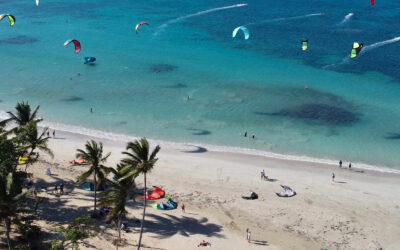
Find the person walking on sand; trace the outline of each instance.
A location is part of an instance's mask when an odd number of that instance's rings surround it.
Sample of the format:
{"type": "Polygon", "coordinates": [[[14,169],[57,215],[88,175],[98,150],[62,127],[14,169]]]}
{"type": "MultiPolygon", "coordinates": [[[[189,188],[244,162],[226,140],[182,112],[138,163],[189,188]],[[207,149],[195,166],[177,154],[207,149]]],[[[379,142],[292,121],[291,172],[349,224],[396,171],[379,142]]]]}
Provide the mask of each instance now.
{"type": "Polygon", "coordinates": [[[350,162],[348,167],[350,171],[352,166],[350,162]]]}
{"type": "Polygon", "coordinates": [[[332,173],[332,183],[336,182],[335,181],[335,175],[336,174],[332,173]]]}
{"type": "Polygon", "coordinates": [[[55,130],[53,130],[53,138],[55,138],[55,130]]]}
{"type": "Polygon", "coordinates": [[[183,213],[185,213],[185,206],[182,202],[181,208],[183,213]]]}
{"type": "Polygon", "coordinates": [[[251,240],[251,233],[249,229],[247,227],[246,232],[246,238],[248,242],[249,244],[251,240]]]}
{"type": "Polygon", "coordinates": [[[60,189],[60,194],[64,194],[64,188],[63,190],[64,185],[62,182],[59,187],[60,189]]]}
{"type": "Polygon", "coordinates": [[[339,163],[339,167],[342,168],[342,160],[340,160],[339,163]]]}
{"type": "Polygon", "coordinates": [[[50,137],[50,133],[51,132],[47,131],[47,137],[50,137]]]}

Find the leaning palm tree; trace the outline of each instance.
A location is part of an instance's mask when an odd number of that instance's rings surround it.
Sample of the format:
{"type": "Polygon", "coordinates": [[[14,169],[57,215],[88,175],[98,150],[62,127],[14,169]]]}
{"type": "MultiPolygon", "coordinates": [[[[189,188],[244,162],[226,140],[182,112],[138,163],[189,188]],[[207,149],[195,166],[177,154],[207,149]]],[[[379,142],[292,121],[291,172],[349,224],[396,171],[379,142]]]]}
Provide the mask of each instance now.
{"type": "Polygon", "coordinates": [[[116,167],[118,171],[113,171],[115,175],[115,181],[108,181],[110,184],[110,188],[106,191],[99,195],[101,196],[100,205],[103,206],[109,206],[113,207],[107,217],[108,220],[117,219],[117,225],[118,239],[116,243],[117,250],[121,240],[121,226],[122,220],[125,216],[127,212],[125,207],[128,200],[133,199],[135,194],[134,195],[133,189],[135,186],[134,178],[127,178],[122,180],[123,175],[121,171],[124,167],[124,165],[120,164],[116,167]]]}
{"type": "Polygon", "coordinates": [[[80,176],[79,176],[77,180],[77,184],[81,184],[86,180],[93,174],[94,180],[94,210],[93,215],[96,215],[96,210],[97,192],[98,186],[105,182],[106,177],[111,169],[103,165],[111,153],[107,153],[104,157],[103,154],[103,145],[100,141],[99,145],[96,141],[92,140],[89,142],[88,140],[85,145],[86,151],[81,149],[77,149],[76,157],[84,159],[84,165],[88,165],[90,166],[89,170],[85,172],[80,176]]]}
{"type": "Polygon", "coordinates": [[[8,248],[11,250],[12,248],[10,238],[11,225],[12,219],[16,217],[20,213],[27,212],[29,211],[25,208],[23,206],[27,199],[28,192],[22,193],[19,190],[18,184],[15,180],[13,173],[9,173],[8,175],[1,175],[0,178],[0,220],[4,221],[5,225],[8,248]]]}
{"type": "Polygon", "coordinates": [[[146,198],[147,190],[146,174],[153,168],[158,159],[156,156],[160,149],[160,146],[157,145],[154,149],[150,154],[149,144],[145,137],[139,140],[141,141],[136,140],[128,143],[126,148],[127,152],[122,153],[128,156],[121,161],[127,166],[121,170],[126,175],[120,179],[124,179],[131,178],[137,175],[142,174],[144,175],[144,203],[142,220],[141,225],[139,241],[138,246],[138,250],[140,250],[143,231],[143,227],[145,219],[146,204],[147,200],[146,198]]]}
{"type": "Polygon", "coordinates": [[[31,112],[31,108],[28,102],[19,102],[21,103],[17,103],[16,108],[15,106],[16,112],[15,114],[11,112],[6,112],[9,114],[10,118],[7,119],[0,122],[1,125],[5,125],[12,121],[16,123],[19,127],[22,126],[26,125],[28,122],[33,121],[38,122],[42,121],[42,118],[37,118],[37,114],[40,106],[36,107],[33,112],[31,112]]]}
{"type": "Polygon", "coordinates": [[[26,173],[27,168],[30,163],[35,161],[38,157],[38,153],[34,152],[37,149],[46,153],[52,157],[54,157],[53,153],[49,147],[48,149],[48,141],[50,137],[46,136],[48,129],[47,127],[43,128],[42,132],[39,134],[37,127],[37,123],[33,121],[29,121],[25,126],[18,128],[16,132],[17,136],[20,140],[23,146],[22,146],[25,150],[29,151],[28,155],[28,159],[26,162],[25,171],[26,173]],[[35,157],[37,158],[32,158],[35,157]]]}

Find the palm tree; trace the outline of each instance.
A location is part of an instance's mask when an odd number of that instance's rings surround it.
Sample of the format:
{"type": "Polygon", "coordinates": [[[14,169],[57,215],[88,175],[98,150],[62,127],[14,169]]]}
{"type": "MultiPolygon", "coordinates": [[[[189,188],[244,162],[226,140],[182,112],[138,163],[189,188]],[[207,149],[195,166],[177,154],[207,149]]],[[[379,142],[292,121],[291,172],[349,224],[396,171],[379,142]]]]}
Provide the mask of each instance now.
{"type": "Polygon", "coordinates": [[[123,175],[121,171],[124,167],[124,165],[120,164],[117,167],[117,171],[113,171],[116,177],[116,181],[109,181],[111,187],[99,196],[103,198],[99,201],[101,206],[109,206],[113,207],[107,217],[108,220],[113,220],[111,219],[117,218],[117,222],[118,240],[116,245],[117,249],[119,244],[121,241],[121,226],[122,220],[125,216],[127,212],[125,208],[127,201],[134,198],[134,194],[133,189],[135,186],[134,178],[126,178],[122,180],[123,175]]]}
{"type": "Polygon", "coordinates": [[[147,200],[146,198],[147,190],[146,174],[153,168],[158,159],[156,156],[160,149],[159,145],[156,146],[153,151],[149,155],[149,144],[145,137],[139,140],[141,141],[136,140],[128,143],[126,148],[128,151],[122,153],[128,156],[121,161],[127,166],[121,170],[126,175],[120,179],[124,179],[131,178],[137,175],[142,174],[144,175],[144,201],[143,214],[140,232],[140,236],[138,246],[138,250],[140,250],[143,231],[143,227],[145,219],[146,204],[147,200]]]}
{"type": "Polygon", "coordinates": [[[33,112],[31,112],[31,108],[28,102],[19,102],[21,103],[17,103],[16,108],[15,106],[16,112],[15,114],[11,112],[7,112],[10,116],[11,117],[7,119],[0,122],[1,125],[5,125],[10,122],[12,121],[16,122],[19,127],[22,126],[26,125],[27,123],[31,121],[35,121],[37,123],[43,120],[41,119],[43,118],[37,118],[37,114],[40,107],[41,106],[36,107],[33,112]]]}
{"type": "Polygon", "coordinates": [[[94,210],[93,214],[95,217],[96,213],[97,189],[100,184],[104,183],[106,176],[110,172],[110,168],[103,165],[111,153],[107,153],[104,157],[103,154],[103,145],[100,141],[99,145],[96,141],[92,140],[89,142],[88,140],[85,145],[86,151],[81,149],[77,149],[76,157],[84,159],[84,165],[88,165],[90,166],[89,170],[78,177],[77,184],[80,184],[85,181],[93,174],[94,178],[94,210]]]}
{"type": "Polygon", "coordinates": [[[53,153],[47,144],[50,137],[46,136],[48,129],[46,126],[39,135],[37,127],[37,122],[31,121],[24,126],[17,129],[17,136],[21,141],[25,150],[31,149],[28,154],[28,159],[26,162],[25,173],[29,164],[38,158],[38,154],[34,152],[35,148],[48,154],[52,157],[54,157],[53,153]],[[36,155],[36,159],[31,159],[31,157],[36,155]]]}
{"type": "Polygon", "coordinates": [[[23,207],[23,205],[27,198],[27,192],[23,193],[19,192],[20,188],[15,180],[13,173],[9,173],[8,175],[1,175],[0,178],[0,219],[4,221],[6,230],[7,243],[10,250],[12,249],[10,240],[11,220],[12,218],[17,216],[18,213],[27,212],[27,209],[23,207]]]}

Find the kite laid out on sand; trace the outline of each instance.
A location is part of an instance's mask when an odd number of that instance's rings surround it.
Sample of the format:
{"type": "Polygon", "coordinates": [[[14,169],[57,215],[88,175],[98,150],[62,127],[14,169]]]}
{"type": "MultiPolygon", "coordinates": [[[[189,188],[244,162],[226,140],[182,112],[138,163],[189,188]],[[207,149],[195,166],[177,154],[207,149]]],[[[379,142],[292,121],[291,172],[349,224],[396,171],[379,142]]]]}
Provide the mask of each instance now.
{"type": "Polygon", "coordinates": [[[8,17],[10,24],[10,26],[14,26],[14,25],[16,21],[15,17],[13,15],[9,14],[0,14],[0,20],[1,22],[4,18],[8,17]]]}
{"type": "Polygon", "coordinates": [[[301,42],[301,47],[302,51],[306,51],[308,48],[308,40],[304,40],[302,41],[301,42]]]}
{"type": "Polygon", "coordinates": [[[158,203],[152,205],[153,208],[157,210],[172,210],[177,208],[178,204],[171,199],[171,197],[167,197],[167,202],[165,203],[160,203],[156,204],[158,203]]]}
{"type": "Polygon", "coordinates": [[[81,45],[80,42],[74,39],[69,39],[71,40],[67,40],[64,44],[65,47],[69,45],[71,43],[73,43],[75,46],[75,53],[79,53],[81,49],[81,45]]]}
{"type": "Polygon", "coordinates": [[[350,55],[350,58],[353,59],[357,57],[360,53],[363,47],[363,44],[358,42],[354,42],[353,45],[350,55]]]}
{"type": "MultiPolygon", "coordinates": [[[[162,189],[156,186],[154,186],[154,189],[146,194],[146,199],[151,200],[159,199],[164,197],[165,193],[162,189]]],[[[142,196],[138,196],[142,199],[144,199],[144,198],[143,194],[142,196]]]]}
{"type": "Polygon", "coordinates": [[[296,195],[296,192],[291,189],[291,188],[287,186],[281,185],[281,186],[284,190],[279,193],[276,193],[277,196],[282,197],[291,197],[296,195]]]}
{"type": "Polygon", "coordinates": [[[135,28],[136,34],[138,34],[138,30],[140,26],[141,27],[143,25],[149,25],[147,22],[143,21],[141,21],[141,22],[137,24],[135,28]]]}
{"type": "Polygon", "coordinates": [[[239,30],[243,31],[244,35],[244,39],[246,40],[249,39],[250,34],[248,29],[244,26],[240,26],[238,27],[233,30],[232,37],[235,38],[239,30]]]}

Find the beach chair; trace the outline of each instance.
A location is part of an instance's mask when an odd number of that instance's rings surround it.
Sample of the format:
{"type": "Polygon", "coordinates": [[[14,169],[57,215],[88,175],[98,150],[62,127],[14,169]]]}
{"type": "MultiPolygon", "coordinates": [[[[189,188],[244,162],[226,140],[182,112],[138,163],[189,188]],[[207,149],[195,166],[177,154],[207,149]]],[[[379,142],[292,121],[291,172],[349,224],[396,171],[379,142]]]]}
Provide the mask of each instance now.
{"type": "Polygon", "coordinates": [[[52,175],[50,168],[47,168],[47,170],[46,174],[50,176],[52,175]]]}

